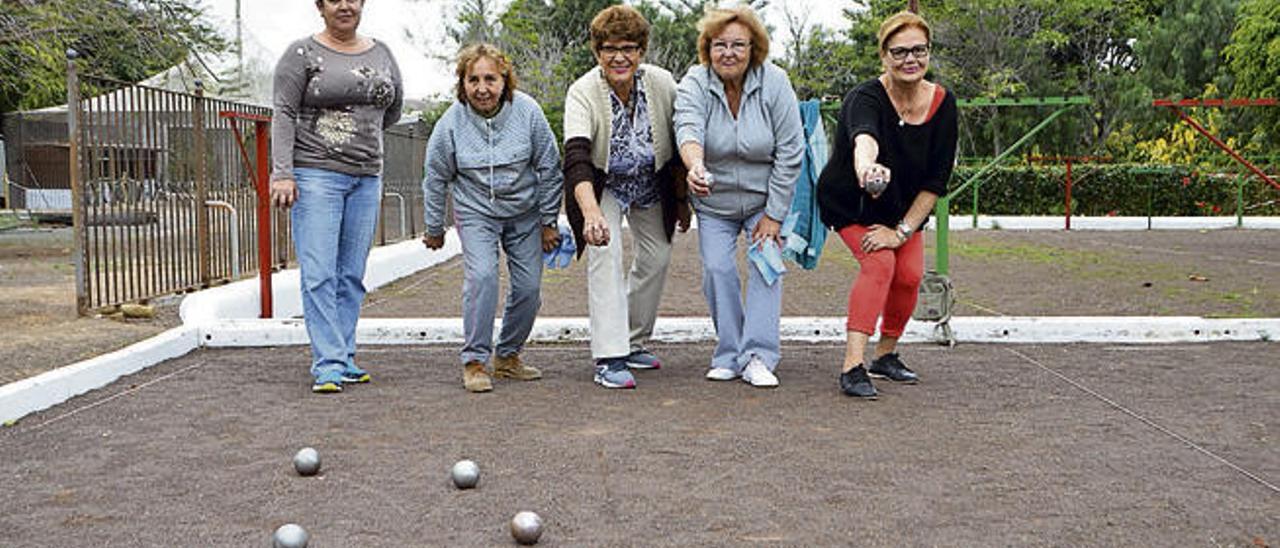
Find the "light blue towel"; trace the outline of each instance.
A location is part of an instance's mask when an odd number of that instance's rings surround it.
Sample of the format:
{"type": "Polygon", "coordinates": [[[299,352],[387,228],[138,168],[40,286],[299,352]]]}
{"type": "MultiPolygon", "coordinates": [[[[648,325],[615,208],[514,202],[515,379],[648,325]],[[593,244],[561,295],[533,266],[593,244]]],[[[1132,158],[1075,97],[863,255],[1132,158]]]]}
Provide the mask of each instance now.
{"type": "Polygon", "coordinates": [[[822,125],[819,101],[810,99],[799,104],[806,140],[801,173],[794,190],[791,206],[780,233],[786,243],[781,255],[810,271],[817,267],[827,234],[827,227],[821,222],[817,199],[817,180],[829,157],[827,137],[822,125]]]}
{"type": "Polygon", "coordinates": [[[748,259],[760,272],[767,285],[772,286],[787,270],[783,262],[781,252],[776,242],[771,238],[764,238],[748,247],[748,259]]]}
{"type": "Polygon", "coordinates": [[[544,263],[547,268],[552,269],[560,269],[567,268],[576,253],[576,246],[572,232],[568,225],[561,223],[558,227],[560,239],[560,245],[550,251],[544,252],[544,263]]]}

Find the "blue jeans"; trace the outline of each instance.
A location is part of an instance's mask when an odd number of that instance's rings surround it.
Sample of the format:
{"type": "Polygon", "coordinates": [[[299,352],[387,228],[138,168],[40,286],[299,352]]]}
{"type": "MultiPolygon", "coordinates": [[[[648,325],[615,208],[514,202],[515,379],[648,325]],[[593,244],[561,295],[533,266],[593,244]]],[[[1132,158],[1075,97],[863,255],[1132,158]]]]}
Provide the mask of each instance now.
{"type": "Polygon", "coordinates": [[[738,236],[744,233],[749,241],[752,232],[763,215],[763,210],[745,219],[726,219],[700,213],[697,217],[700,255],[703,263],[703,291],[709,306],[718,341],[713,356],[711,366],[715,368],[726,368],[739,372],[756,355],[770,371],[775,369],[780,358],[780,319],[783,281],[780,277],[772,286],[766,284],[760,272],[748,262],[747,289],[744,303],[737,262],[738,236]]]}
{"type": "Polygon", "coordinates": [[[363,281],[366,264],[378,220],[382,185],[380,176],[355,176],[317,168],[294,168],[299,197],[291,209],[292,232],[301,276],[300,286],[304,317],[312,352],[311,373],[317,376],[327,371],[341,372],[354,359],[356,326],[366,290],[363,281]]]}
{"type": "Polygon", "coordinates": [[[494,350],[493,331],[499,288],[499,249],[505,252],[510,280],[496,352],[500,357],[508,357],[520,352],[530,334],[540,306],[540,287],[543,264],[542,259],[540,214],[536,211],[513,219],[495,219],[479,213],[455,209],[455,224],[462,248],[464,269],[463,310],[465,342],[460,355],[463,364],[474,362],[487,363],[494,350]]]}

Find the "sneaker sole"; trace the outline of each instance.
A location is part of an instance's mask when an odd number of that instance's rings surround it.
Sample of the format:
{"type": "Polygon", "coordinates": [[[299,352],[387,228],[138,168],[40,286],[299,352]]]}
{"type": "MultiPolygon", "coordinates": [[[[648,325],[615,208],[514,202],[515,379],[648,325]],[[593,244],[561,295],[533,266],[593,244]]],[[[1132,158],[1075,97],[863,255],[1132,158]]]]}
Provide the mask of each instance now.
{"type": "Polygon", "coordinates": [[[593,382],[603,387],[611,389],[632,389],[636,388],[636,384],[634,382],[627,384],[623,384],[613,383],[600,378],[595,378],[593,382]]]}
{"type": "Polygon", "coordinates": [[[893,379],[889,377],[882,374],[868,372],[868,376],[875,379],[889,380],[896,383],[907,384],[916,384],[920,381],[918,378],[914,379],[902,380],[893,379]]]}
{"type": "Polygon", "coordinates": [[[351,377],[343,376],[342,382],[346,384],[358,384],[367,383],[371,381],[371,375],[367,373],[359,377],[351,377]]]}
{"type": "Polygon", "coordinates": [[[339,393],[343,391],[341,384],[337,383],[330,382],[326,383],[313,385],[312,390],[313,393],[339,393]]]}
{"type": "Polygon", "coordinates": [[[629,369],[648,370],[654,370],[661,369],[661,364],[647,364],[632,362],[627,363],[629,369]]]}

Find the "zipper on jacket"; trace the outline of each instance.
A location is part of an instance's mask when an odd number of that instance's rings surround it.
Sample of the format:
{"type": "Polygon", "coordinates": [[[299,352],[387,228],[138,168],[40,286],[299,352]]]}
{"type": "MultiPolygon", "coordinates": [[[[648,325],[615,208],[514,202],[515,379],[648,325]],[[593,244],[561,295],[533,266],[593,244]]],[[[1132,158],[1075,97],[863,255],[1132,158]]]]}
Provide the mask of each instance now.
{"type": "Polygon", "coordinates": [[[496,193],[494,187],[494,157],[493,136],[492,119],[486,119],[485,122],[488,132],[489,152],[489,171],[490,201],[492,205],[496,202],[496,193]]]}

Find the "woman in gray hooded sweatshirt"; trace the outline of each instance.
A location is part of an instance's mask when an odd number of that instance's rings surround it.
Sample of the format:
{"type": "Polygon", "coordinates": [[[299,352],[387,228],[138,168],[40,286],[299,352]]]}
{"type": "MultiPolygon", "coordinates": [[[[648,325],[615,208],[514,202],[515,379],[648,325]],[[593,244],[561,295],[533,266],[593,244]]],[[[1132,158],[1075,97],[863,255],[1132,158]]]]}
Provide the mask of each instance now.
{"type": "Polygon", "coordinates": [[[461,50],[456,67],[458,99],[437,122],[427,145],[423,186],[427,249],[438,249],[444,244],[446,188],[451,186],[455,228],[463,249],[464,267],[463,309],[465,341],[461,354],[464,387],[473,393],[493,390],[487,364],[493,352],[493,320],[497,305],[499,248],[506,254],[510,283],[491,376],[534,381],[542,376],[536,368],[523,364],[518,355],[530,333],[540,305],[542,253],[560,245],[557,224],[563,179],[554,135],[537,101],[516,89],[516,78],[511,62],[497,47],[487,44],[475,44],[461,50]]]}

